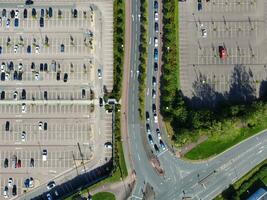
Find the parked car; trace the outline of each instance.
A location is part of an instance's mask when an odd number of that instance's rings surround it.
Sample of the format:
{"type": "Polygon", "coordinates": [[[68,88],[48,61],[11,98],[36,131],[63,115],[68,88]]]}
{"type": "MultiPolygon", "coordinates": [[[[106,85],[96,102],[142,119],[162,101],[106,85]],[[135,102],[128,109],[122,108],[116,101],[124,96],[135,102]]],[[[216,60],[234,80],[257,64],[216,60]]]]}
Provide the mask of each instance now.
{"type": "Polygon", "coordinates": [[[4,163],[4,168],[7,168],[9,163],[9,162],[7,158],[5,158],[4,163]]]}
{"type": "Polygon", "coordinates": [[[43,149],[42,155],[42,159],[43,161],[47,161],[47,150],[45,149],[43,149]]]}
{"type": "Polygon", "coordinates": [[[154,71],[158,71],[158,63],[156,62],[154,62],[154,71]]]}
{"type": "Polygon", "coordinates": [[[158,49],[156,47],[154,50],[154,59],[156,63],[158,60],[158,49]]]}
{"type": "Polygon", "coordinates": [[[27,47],[27,53],[31,53],[31,46],[29,44],[27,47]]]}
{"type": "Polygon", "coordinates": [[[147,134],[150,134],[151,132],[150,126],[147,122],[146,125],[146,130],[147,134]]]}
{"type": "Polygon", "coordinates": [[[156,10],[154,13],[154,20],[157,21],[158,21],[158,12],[156,10]]]}
{"type": "Polygon", "coordinates": [[[67,82],[68,78],[68,74],[66,73],[64,73],[63,81],[66,82],[67,82]]]}
{"type": "Polygon", "coordinates": [[[154,144],[154,148],[157,153],[159,153],[159,149],[157,145],[158,144],[154,144]]]}
{"type": "Polygon", "coordinates": [[[112,143],[111,142],[107,142],[104,144],[105,148],[112,149],[112,143]]]}
{"type": "Polygon", "coordinates": [[[10,122],[8,121],[6,121],[5,128],[6,131],[9,131],[10,127],[10,122]]]}
{"type": "Polygon", "coordinates": [[[21,109],[22,113],[26,113],[26,104],[24,103],[22,103],[21,109]]]}
{"type": "Polygon", "coordinates": [[[32,157],[30,160],[30,167],[34,167],[34,159],[32,157]]]}
{"type": "Polygon", "coordinates": [[[146,121],[149,121],[150,120],[149,113],[150,112],[146,111],[146,121]]]}
{"type": "Polygon", "coordinates": [[[28,15],[27,9],[25,7],[23,14],[24,18],[27,18],[27,13],[28,15]]]}
{"type": "Polygon", "coordinates": [[[153,139],[151,134],[148,134],[148,140],[151,145],[153,145],[154,144],[153,139]]]}
{"type": "Polygon", "coordinates": [[[14,183],[12,190],[12,195],[15,196],[17,195],[17,187],[14,183]]]}
{"type": "Polygon", "coordinates": [[[5,91],[2,91],[1,94],[1,100],[4,100],[5,98],[5,91]]]}
{"type": "Polygon", "coordinates": [[[40,22],[40,27],[43,28],[44,26],[44,18],[42,17],[40,17],[39,24],[40,22]]]}
{"type": "Polygon", "coordinates": [[[167,149],[166,148],[166,147],[162,140],[159,141],[160,146],[162,149],[163,150],[167,149]]]}
{"type": "Polygon", "coordinates": [[[155,32],[158,33],[159,29],[159,27],[158,22],[155,22],[154,27],[155,32]]]}
{"type": "Polygon", "coordinates": [[[50,190],[56,186],[56,185],[55,181],[50,181],[47,185],[47,189],[50,190]]]}

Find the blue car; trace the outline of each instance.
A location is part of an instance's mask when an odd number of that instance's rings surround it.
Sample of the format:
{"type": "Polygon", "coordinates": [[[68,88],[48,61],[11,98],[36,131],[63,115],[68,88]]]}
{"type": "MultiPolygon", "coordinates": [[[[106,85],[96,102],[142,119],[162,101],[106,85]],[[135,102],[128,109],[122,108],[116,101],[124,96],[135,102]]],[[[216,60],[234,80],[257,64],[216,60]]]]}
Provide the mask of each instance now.
{"type": "Polygon", "coordinates": [[[15,18],[14,25],[16,27],[20,26],[19,25],[19,19],[17,18],[15,18]]]}
{"type": "Polygon", "coordinates": [[[29,44],[27,47],[27,53],[31,53],[31,46],[29,44]]]}
{"type": "Polygon", "coordinates": [[[28,177],[24,182],[24,184],[25,188],[29,188],[30,184],[30,179],[28,177]]]}
{"type": "Polygon", "coordinates": [[[158,49],[154,49],[154,59],[156,63],[158,60],[158,49]]]}

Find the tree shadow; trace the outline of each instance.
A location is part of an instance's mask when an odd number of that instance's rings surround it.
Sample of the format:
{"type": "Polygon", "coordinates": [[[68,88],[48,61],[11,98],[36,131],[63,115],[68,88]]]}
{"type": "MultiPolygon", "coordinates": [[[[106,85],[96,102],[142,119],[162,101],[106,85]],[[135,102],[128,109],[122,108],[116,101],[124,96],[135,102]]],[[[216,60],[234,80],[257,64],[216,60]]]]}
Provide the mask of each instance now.
{"type": "Polygon", "coordinates": [[[193,107],[200,108],[213,108],[217,106],[219,102],[221,102],[225,100],[225,98],[223,94],[217,92],[212,85],[207,82],[207,78],[206,75],[201,74],[203,73],[198,72],[197,77],[198,78],[194,81],[192,86],[193,90],[193,97],[189,100],[188,98],[187,102],[190,101],[190,103],[193,107]]]}
{"type": "Polygon", "coordinates": [[[256,90],[255,85],[253,79],[253,74],[250,68],[247,72],[245,65],[235,65],[234,69],[232,74],[230,83],[231,83],[229,92],[227,94],[229,102],[233,103],[234,104],[243,103],[247,103],[252,101],[255,100],[256,96],[256,90]]]}
{"type": "MultiPolygon", "coordinates": [[[[197,76],[196,80],[192,83],[193,92],[193,96],[191,99],[187,98],[187,102],[190,102],[190,105],[195,108],[215,108],[222,105],[226,103],[232,105],[243,103],[249,103],[256,99],[256,90],[255,85],[253,79],[253,74],[251,70],[246,70],[246,67],[243,65],[235,65],[235,66],[231,75],[230,84],[230,88],[228,92],[223,92],[223,93],[216,91],[214,86],[207,81],[207,77],[200,72],[196,72],[197,76]]],[[[266,88],[267,84],[261,86],[266,88]]]]}

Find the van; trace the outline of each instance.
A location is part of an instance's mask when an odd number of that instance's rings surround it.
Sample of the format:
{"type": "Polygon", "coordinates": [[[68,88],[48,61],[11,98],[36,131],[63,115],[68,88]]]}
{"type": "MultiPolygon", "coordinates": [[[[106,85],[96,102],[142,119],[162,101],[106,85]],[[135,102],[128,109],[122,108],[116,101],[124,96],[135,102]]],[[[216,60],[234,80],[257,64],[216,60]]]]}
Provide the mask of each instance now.
{"type": "Polygon", "coordinates": [[[42,159],[43,161],[47,161],[47,150],[45,148],[42,153],[42,159]]]}

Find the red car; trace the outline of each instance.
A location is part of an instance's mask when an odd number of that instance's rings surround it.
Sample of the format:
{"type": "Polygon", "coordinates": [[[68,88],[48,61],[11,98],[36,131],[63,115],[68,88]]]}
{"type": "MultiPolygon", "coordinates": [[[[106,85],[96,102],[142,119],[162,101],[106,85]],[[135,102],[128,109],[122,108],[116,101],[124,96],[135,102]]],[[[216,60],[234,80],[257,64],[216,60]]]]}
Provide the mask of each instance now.
{"type": "Polygon", "coordinates": [[[221,46],[219,46],[219,55],[221,59],[225,59],[227,56],[227,52],[225,47],[221,46]]]}
{"type": "Polygon", "coordinates": [[[21,168],[21,161],[20,158],[16,164],[16,168],[21,168]]]}

